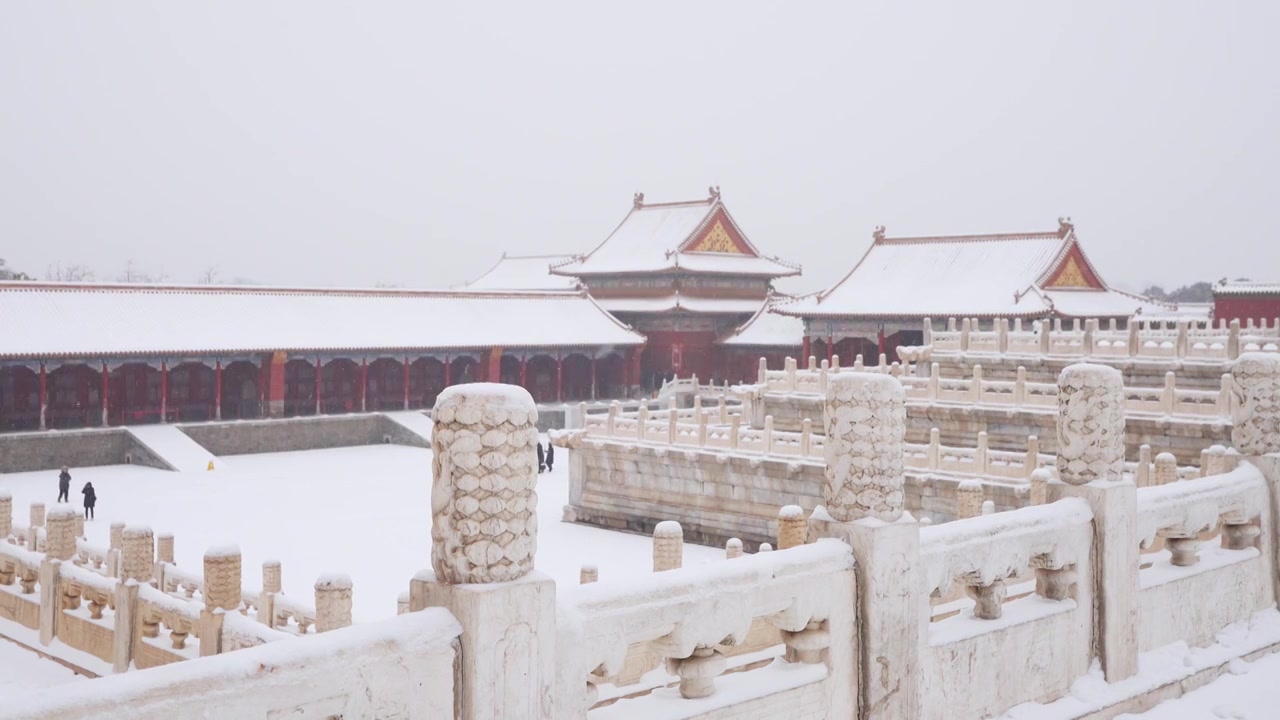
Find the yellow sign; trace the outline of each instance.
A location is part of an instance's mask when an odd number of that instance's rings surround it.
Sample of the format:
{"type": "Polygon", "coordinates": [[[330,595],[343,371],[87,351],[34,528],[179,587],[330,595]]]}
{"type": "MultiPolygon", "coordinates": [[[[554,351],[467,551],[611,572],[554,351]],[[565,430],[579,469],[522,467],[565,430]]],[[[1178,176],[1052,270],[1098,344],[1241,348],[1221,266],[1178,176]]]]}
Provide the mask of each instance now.
{"type": "Polygon", "coordinates": [[[743,254],[724,228],[720,220],[717,220],[711,229],[694,247],[690,248],[689,252],[701,252],[735,254],[743,254]]]}
{"type": "Polygon", "coordinates": [[[1074,256],[1067,258],[1067,263],[1063,269],[1048,287],[1087,288],[1092,286],[1086,279],[1078,265],[1074,256]]]}

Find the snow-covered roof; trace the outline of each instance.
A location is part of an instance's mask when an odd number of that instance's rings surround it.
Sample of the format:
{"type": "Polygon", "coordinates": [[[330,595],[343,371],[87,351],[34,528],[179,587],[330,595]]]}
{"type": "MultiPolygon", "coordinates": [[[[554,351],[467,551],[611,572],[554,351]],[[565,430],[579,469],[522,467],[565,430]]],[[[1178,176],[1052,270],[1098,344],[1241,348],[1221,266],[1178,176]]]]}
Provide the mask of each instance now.
{"type": "Polygon", "coordinates": [[[774,257],[764,257],[746,238],[720,199],[718,190],[713,188],[709,199],[687,202],[645,204],[641,193],[637,195],[633,207],[617,228],[593,251],[551,268],[554,274],[576,276],[684,271],[688,272],[782,277],[800,274],[800,268],[774,257]]]}
{"type": "Polygon", "coordinates": [[[789,347],[798,348],[802,345],[804,333],[804,324],[801,318],[778,314],[772,310],[794,299],[773,296],[763,304],[755,315],[728,335],[718,340],[718,344],[733,347],[789,347]]]}
{"type": "Polygon", "coordinates": [[[656,313],[680,310],[701,313],[749,314],[758,312],[762,305],[761,299],[711,298],[683,295],[678,293],[656,297],[639,297],[597,298],[597,303],[608,312],[656,313]]]}
{"type": "Polygon", "coordinates": [[[781,308],[779,312],[806,317],[867,317],[872,318],[974,316],[1036,317],[1046,315],[1077,317],[1127,317],[1146,307],[1161,307],[1158,302],[1108,288],[1079,246],[1072,224],[1064,220],[1055,232],[926,237],[886,238],[882,227],[876,231],[872,245],[847,276],[826,291],[781,308]]]}
{"type": "Polygon", "coordinates": [[[0,317],[5,318],[0,336],[0,357],[104,357],[184,354],[205,355],[275,351],[462,349],[498,347],[582,347],[643,344],[644,338],[603,310],[583,292],[496,292],[408,290],[372,290],[60,283],[0,282],[0,317]]]}
{"type": "Polygon", "coordinates": [[[1238,281],[1230,281],[1217,283],[1212,290],[1215,295],[1273,295],[1280,294],[1280,282],[1238,281]]]}
{"type": "Polygon", "coordinates": [[[504,253],[500,260],[486,272],[463,286],[467,290],[575,290],[578,282],[572,277],[551,274],[550,265],[561,264],[573,258],[569,255],[540,255],[520,256],[508,255],[504,253]]]}

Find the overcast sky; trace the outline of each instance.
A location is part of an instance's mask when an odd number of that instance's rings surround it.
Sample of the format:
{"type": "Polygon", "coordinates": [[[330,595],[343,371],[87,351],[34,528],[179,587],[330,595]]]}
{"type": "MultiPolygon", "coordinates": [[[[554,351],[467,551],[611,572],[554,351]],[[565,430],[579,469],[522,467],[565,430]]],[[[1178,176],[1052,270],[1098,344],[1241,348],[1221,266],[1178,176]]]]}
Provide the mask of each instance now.
{"type": "Polygon", "coordinates": [[[1241,275],[1280,281],[1280,243],[1273,224],[1280,181],[1280,2],[865,3],[631,2],[544,3],[310,2],[40,2],[0,4],[0,258],[37,276],[53,263],[81,263],[110,280],[133,258],[140,269],[190,283],[206,267],[272,284],[450,286],[480,274],[502,253],[585,252],[603,239],[627,211],[636,190],[652,201],[700,198],[715,183],[747,235],[761,250],[804,264],[806,285],[818,288],[838,279],[864,251],[877,224],[894,235],[1054,229],[1058,215],[1072,215],[1087,252],[1111,283],[1132,288],[1241,275]]]}

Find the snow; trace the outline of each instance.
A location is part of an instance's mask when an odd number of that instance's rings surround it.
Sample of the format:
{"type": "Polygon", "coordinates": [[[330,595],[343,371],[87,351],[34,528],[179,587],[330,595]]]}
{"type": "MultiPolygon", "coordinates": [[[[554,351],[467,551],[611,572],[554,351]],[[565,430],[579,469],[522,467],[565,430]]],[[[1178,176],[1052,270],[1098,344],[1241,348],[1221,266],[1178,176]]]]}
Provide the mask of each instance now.
{"type": "Polygon", "coordinates": [[[550,274],[551,265],[563,264],[573,258],[569,255],[504,256],[496,264],[482,275],[464,285],[466,290],[575,290],[578,282],[575,278],[550,274]]]}
{"type": "Polygon", "coordinates": [[[925,317],[992,316],[1019,317],[1043,315],[1062,303],[1059,312],[1092,316],[1126,316],[1153,304],[1131,295],[1108,290],[1073,289],[1044,292],[1038,287],[1076,241],[1073,233],[1064,237],[1057,232],[998,235],[885,239],[872,244],[865,255],[843,280],[824,292],[785,307],[782,313],[803,316],[886,316],[925,317]]]}
{"type": "Polygon", "coordinates": [[[55,661],[44,658],[36,653],[13,642],[0,638],[0,697],[13,698],[24,692],[34,691],[87,679],[55,661]]]}
{"type": "MultiPolygon", "coordinates": [[[[173,469],[187,471],[207,470],[209,462],[214,461],[215,457],[175,425],[155,425],[130,426],[125,429],[138,442],[153,452],[170,465],[173,469]]],[[[222,462],[214,465],[221,470],[222,462]]]]}
{"type": "Polygon", "coordinates": [[[1264,720],[1275,717],[1276,708],[1280,706],[1280,654],[1271,654],[1252,662],[1237,659],[1231,662],[1226,673],[1216,680],[1177,699],[1168,701],[1145,713],[1119,715],[1118,719],[1173,720],[1188,720],[1196,718],[1228,718],[1240,720],[1264,720]]]}
{"type": "Polygon", "coordinates": [[[677,687],[664,687],[640,698],[625,700],[589,712],[589,720],[650,720],[658,717],[667,720],[701,716],[717,709],[779,693],[826,679],[827,671],[825,664],[788,663],[782,660],[775,660],[771,665],[754,671],[722,675],[715,680],[716,692],[708,697],[696,699],[682,698],[677,687]]]}
{"type": "MultiPolygon", "coordinates": [[[[97,518],[85,524],[90,545],[107,547],[110,523],[147,524],[175,533],[175,558],[179,571],[201,576],[205,548],[234,540],[243,552],[244,589],[255,592],[260,586],[262,561],[281,560],[283,591],[305,605],[313,604],[315,579],[324,574],[341,571],[352,576],[355,621],[366,622],[395,615],[397,597],[408,589],[410,578],[430,564],[430,526],[431,450],[393,444],[281,453],[235,456],[219,472],[173,472],[133,465],[73,469],[78,480],[93,482],[98,492],[97,518]]],[[[598,565],[601,586],[638,574],[649,574],[652,563],[651,538],[561,522],[562,508],[567,503],[570,450],[558,448],[555,470],[539,476],[537,568],[563,585],[578,585],[581,564],[598,565]]],[[[0,474],[0,486],[14,494],[15,516],[24,516],[28,503],[57,494],[56,472],[0,474]]],[[[685,567],[723,560],[723,549],[684,544],[685,567]]]]}
{"type": "MultiPolygon", "coordinates": [[[[632,209],[617,228],[598,246],[582,259],[556,267],[555,273],[565,275],[578,275],[666,271],[680,268],[696,272],[775,276],[799,275],[798,269],[764,257],[723,253],[681,253],[680,248],[711,222],[711,217],[720,213],[723,207],[718,201],[709,199],[690,202],[655,204],[632,209]]],[[[736,228],[726,210],[720,221],[727,227],[736,228]]]]}
{"type": "Polygon", "coordinates": [[[434,423],[423,411],[398,411],[396,412],[385,412],[384,415],[396,423],[406,428],[415,434],[427,440],[431,440],[434,423]]]}
{"type": "Polygon", "coordinates": [[[799,505],[788,505],[782,507],[779,512],[779,518],[784,519],[802,519],[804,516],[804,511],[799,505]]]}
{"type": "Polygon", "coordinates": [[[471,383],[456,385],[446,388],[439,393],[436,402],[437,407],[443,407],[455,398],[482,400],[491,405],[500,404],[509,408],[516,408],[533,413],[537,408],[531,396],[527,390],[519,386],[502,383],[489,383],[471,383]]]}
{"type": "MultiPolygon", "coordinates": [[[[597,301],[601,307],[611,312],[665,312],[680,309],[693,312],[710,313],[729,313],[742,314],[759,312],[763,304],[761,300],[752,299],[690,297],[676,293],[668,296],[631,298],[602,298],[597,301]]],[[[799,336],[794,344],[799,344],[799,336]]]]}
{"type": "Polygon", "coordinates": [[[321,575],[316,581],[315,586],[318,590],[320,588],[335,589],[353,589],[353,583],[349,575],[343,574],[329,574],[321,575]]]}
{"type": "Polygon", "coordinates": [[[1252,294],[1267,295],[1280,294],[1280,283],[1272,282],[1242,281],[1221,282],[1214,286],[1213,291],[1214,295],[1248,295],[1252,294]]]}
{"type": "Polygon", "coordinates": [[[0,337],[0,357],[195,355],[285,350],[294,351],[426,348],[556,347],[641,344],[644,340],[581,293],[562,292],[347,291],[163,286],[0,283],[0,317],[11,318],[0,337]]]}
{"type": "Polygon", "coordinates": [[[721,345],[748,347],[776,347],[797,348],[801,346],[804,334],[804,322],[799,318],[782,315],[772,311],[773,308],[782,304],[776,299],[769,299],[752,318],[738,328],[729,336],[719,341],[721,345]]]}
{"type": "Polygon", "coordinates": [[[222,545],[216,545],[208,547],[204,552],[204,556],[208,557],[219,558],[234,557],[242,554],[238,545],[232,544],[224,544],[222,545]]]}

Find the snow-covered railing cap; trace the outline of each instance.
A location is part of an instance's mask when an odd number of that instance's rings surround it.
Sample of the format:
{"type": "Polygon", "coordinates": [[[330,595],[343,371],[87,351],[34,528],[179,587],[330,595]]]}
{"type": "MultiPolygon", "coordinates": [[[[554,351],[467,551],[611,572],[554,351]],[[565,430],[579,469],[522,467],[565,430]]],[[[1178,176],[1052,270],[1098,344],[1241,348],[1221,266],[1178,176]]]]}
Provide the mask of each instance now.
{"type": "MultiPolygon", "coordinates": [[[[64,505],[58,505],[48,510],[46,516],[46,520],[58,518],[75,517],[79,515],[79,511],[72,507],[64,505]]],[[[1,496],[0,499],[7,499],[1,496]]]]}
{"type": "Polygon", "coordinates": [[[236,544],[227,544],[225,545],[218,545],[209,547],[205,552],[204,556],[216,558],[223,557],[234,557],[242,555],[240,549],[236,544]]]}
{"type": "Polygon", "coordinates": [[[348,590],[352,589],[353,585],[350,575],[339,573],[322,574],[315,582],[315,589],[321,589],[348,590]]]}
{"type": "Polygon", "coordinates": [[[152,530],[149,526],[139,525],[130,525],[125,527],[122,533],[123,537],[130,538],[138,538],[147,537],[153,535],[152,530]]]}

